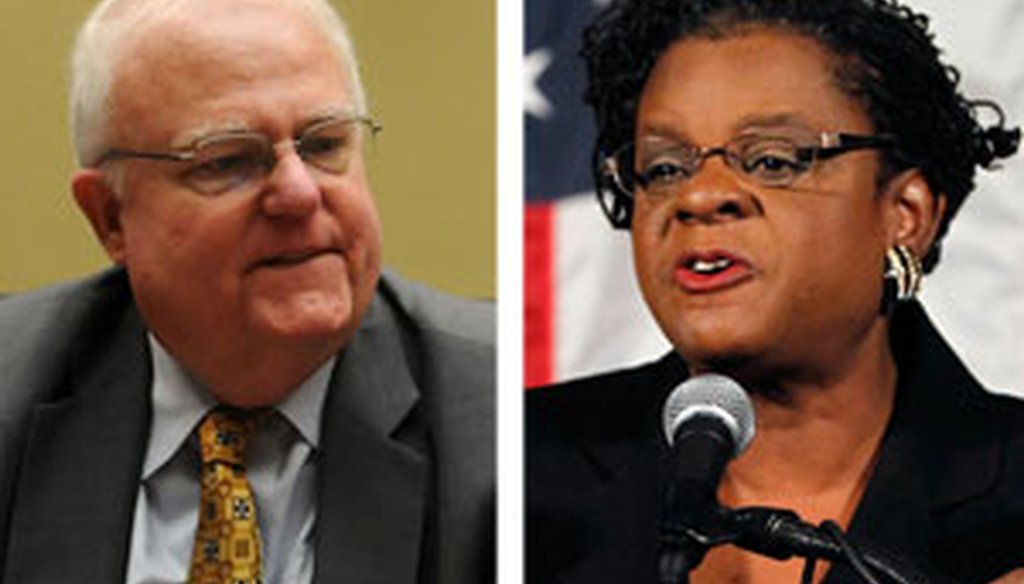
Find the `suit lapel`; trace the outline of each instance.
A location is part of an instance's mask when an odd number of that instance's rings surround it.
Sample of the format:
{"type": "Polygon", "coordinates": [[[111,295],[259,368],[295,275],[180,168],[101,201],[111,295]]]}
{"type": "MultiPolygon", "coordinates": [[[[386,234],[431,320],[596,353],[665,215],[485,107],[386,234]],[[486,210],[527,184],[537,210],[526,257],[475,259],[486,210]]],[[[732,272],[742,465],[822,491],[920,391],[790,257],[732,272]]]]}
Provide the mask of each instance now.
{"type": "Polygon", "coordinates": [[[110,329],[111,339],[97,339],[80,349],[72,364],[66,400],[35,407],[28,425],[26,444],[13,507],[5,581],[28,584],[78,581],[110,582],[123,580],[135,501],[148,421],[149,362],[142,323],[132,310],[110,329]]]}
{"type": "Polygon", "coordinates": [[[393,315],[378,297],[364,323],[340,359],[333,376],[325,409],[319,473],[316,567],[316,582],[400,583],[417,581],[424,527],[425,502],[429,496],[426,433],[416,409],[418,393],[393,315]]]}

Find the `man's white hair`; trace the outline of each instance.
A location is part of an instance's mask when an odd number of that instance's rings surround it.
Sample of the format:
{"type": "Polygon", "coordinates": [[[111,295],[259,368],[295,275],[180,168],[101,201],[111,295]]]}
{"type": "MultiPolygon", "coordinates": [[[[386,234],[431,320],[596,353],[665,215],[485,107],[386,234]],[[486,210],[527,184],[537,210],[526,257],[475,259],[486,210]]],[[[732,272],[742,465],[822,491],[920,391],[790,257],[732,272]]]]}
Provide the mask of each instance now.
{"type": "MultiPolygon", "coordinates": [[[[131,51],[133,42],[139,42],[133,34],[153,24],[168,20],[185,11],[193,4],[213,2],[219,0],[102,0],[93,10],[80,28],[72,54],[70,102],[71,125],[76,156],[80,167],[94,166],[109,147],[112,85],[115,81],[118,67],[131,51]]],[[[336,54],[340,66],[344,67],[349,81],[352,103],[357,113],[365,114],[367,106],[353,43],[342,18],[327,0],[248,0],[286,6],[296,9],[324,34],[336,54]]]]}

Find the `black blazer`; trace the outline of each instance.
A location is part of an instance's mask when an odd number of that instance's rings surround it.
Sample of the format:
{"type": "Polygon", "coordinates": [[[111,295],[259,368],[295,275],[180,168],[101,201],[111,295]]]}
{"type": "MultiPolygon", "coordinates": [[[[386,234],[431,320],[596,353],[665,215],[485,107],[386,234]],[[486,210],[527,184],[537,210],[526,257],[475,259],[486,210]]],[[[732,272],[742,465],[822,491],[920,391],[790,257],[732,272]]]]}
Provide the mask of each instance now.
{"type": "MultiPolygon", "coordinates": [[[[961,582],[986,582],[1016,567],[1024,567],[1024,401],[987,393],[959,361],[927,319],[920,305],[901,306],[893,321],[893,342],[899,374],[895,409],[881,447],[879,460],[850,526],[850,536],[904,556],[933,577],[961,582]]],[[[678,355],[671,353],[655,363],[528,392],[526,400],[526,538],[527,582],[533,583],[655,583],[655,543],[663,486],[663,466],[667,451],[660,433],[660,416],[663,399],[687,374],[678,355]]],[[[825,579],[830,584],[860,581],[844,568],[834,568],[825,579]]]]}

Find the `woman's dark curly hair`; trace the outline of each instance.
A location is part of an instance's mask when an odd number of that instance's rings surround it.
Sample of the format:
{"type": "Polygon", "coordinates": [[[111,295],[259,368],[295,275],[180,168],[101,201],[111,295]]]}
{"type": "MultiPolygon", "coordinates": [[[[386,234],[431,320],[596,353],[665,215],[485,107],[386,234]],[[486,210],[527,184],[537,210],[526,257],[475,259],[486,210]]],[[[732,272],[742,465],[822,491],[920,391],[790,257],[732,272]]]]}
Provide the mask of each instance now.
{"type": "MultiPolygon", "coordinates": [[[[597,163],[633,138],[638,104],[647,78],[658,59],[674,41],[695,37],[712,38],[727,36],[754,25],[785,28],[818,40],[837,57],[836,85],[863,103],[877,133],[896,137],[898,148],[884,150],[883,161],[886,177],[908,168],[920,168],[933,192],[946,195],[947,207],[940,225],[937,241],[945,234],[950,221],[974,186],[975,166],[991,167],[995,160],[1012,155],[1018,149],[1019,129],[1005,129],[1001,108],[989,101],[969,101],[958,91],[959,71],[943,63],[928,27],[928,18],[892,0],[614,0],[584,32],[583,56],[587,64],[588,82],[584,100],[594,109],[598,131],[594,155],[597,163]],[[991,128],[979,125],[978,109],[990,109],[996,122],[991,128]]],[[[614,226],[629,228],[633,199],[614,188],[595,165],[598,194],[614,226]]],[[[923,260],[927,271],[938,261],[938,243],[923,260]]]]}

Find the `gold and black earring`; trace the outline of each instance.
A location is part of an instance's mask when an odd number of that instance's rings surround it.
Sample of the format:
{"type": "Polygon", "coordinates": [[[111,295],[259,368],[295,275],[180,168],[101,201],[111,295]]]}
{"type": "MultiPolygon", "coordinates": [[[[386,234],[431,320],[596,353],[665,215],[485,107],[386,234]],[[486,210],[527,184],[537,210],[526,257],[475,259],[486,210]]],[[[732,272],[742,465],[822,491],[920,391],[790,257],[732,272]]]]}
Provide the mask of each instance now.
{"type": "Polygon", "coordinates": [[[885,264],[883,276],[883,295],[881,308],[884,314],[889,314],[898,302],[906,302],[914,299],[919,291],[923,277],[923,269],[921,261],[907,245],[895,245],[888,249],[885,258],[885,264]]]}

